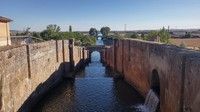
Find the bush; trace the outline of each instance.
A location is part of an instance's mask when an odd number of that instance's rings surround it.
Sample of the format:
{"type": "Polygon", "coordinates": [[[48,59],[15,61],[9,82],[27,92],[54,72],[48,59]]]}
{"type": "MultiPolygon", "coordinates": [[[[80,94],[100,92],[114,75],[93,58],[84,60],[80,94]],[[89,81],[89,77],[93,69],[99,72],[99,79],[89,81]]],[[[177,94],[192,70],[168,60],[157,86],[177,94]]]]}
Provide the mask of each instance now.
{"type": "Polygon", "coordinates": [[[185,38],[191,38],[192,37],[191,32],[186,32],[185,34],[185,38]]]}
{"type": "Polygon", "coordinates": [[[136,34],[138,33],[129,33],[124,36],[127,38],[132,38],[135,39],[140,37],[136,34]]]}
{"type": "Polygon", "coordinates": [[[69,39],[75,39],[75,44],[78,45],[84,46],[87,45],[94,45],[96,42],[96,38],[92,36],[86,36],[81,33],[75,32],[62,32],[60,31],[60,27],[56,25],[48,25],[46,30],[42,31],[40,34],[41,38],[45,40],[49,40],[53,39],[54,40],[69,39]]]}
{"type": "Polygon", "coordinates": [[[170,36],[171,37],[169,32],[164,28],[159,31],[151,31],[148,35],[144,37],[144,40],[151,41],[158,41],[164,43],[170,43],[169,38],[170,40],[170,36]]]}
{"type": "Polygon", "coordinates": [[[123,38],[119,33],[115,32],[114,31],[113,35],[110,35],[106,38],[118,39],[122,39],[123,38]]]}

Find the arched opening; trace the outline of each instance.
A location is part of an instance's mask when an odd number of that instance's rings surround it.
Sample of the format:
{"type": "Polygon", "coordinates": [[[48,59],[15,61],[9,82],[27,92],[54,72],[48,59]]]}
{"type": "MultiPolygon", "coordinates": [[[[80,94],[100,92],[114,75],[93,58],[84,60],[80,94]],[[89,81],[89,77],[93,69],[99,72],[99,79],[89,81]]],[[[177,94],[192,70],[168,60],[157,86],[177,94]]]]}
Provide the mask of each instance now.
{"type": "Polygon", "coordinates": [[[157,71],[157,70],[154,69],[152,72],[151,81],[151,89],[156,93],[159,98],[160,95],[160,86],[159,75],[157,71]]]}
{"type": "Polygon", "coordinates": [[[99,32],[97,36],[100,37],[102,37],[103,36],[101,32],[99,32]]]}
{"type": "Polygon", "coordinates": [[[101,58],[100,52],[96,51],[93,51],[90,56],[91,60],[91,62],[100,62],[101,58]]]}
{"type": "Polygon", "coordinates": [[[103,37],[99,36],[98,35],[97,40],[102,40],[102,38],[103,37]]]}

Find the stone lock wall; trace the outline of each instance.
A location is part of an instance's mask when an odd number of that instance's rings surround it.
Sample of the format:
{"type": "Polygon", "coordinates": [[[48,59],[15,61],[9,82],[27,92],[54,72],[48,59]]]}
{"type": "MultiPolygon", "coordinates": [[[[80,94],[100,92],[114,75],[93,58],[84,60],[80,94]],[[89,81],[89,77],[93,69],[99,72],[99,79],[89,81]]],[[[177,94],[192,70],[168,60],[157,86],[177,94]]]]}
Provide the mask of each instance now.
{"type": "Polygon", "coordinates": [[[190,50],[168,45],[151,42],[149,42],[138,40],[133,40],[125,39],[123,40],[114,40],[114,45],[104,50],[104,54],[103,59],[106,64],[113,69],[123,75],[126,81],[134,87],[145,97],[148,92],[151,88],[151,84],[152,74],[153,71],[157,71],[159,76],[160,88],[160,108],[161,112],[198,112],[200,103],[200,86],[199,88],[200,82],[200,53],[195,51],[190,50]]]}
{"type": "MultiPolygon", "coordinates": [[[[0,108],[2,112],[29,111],[32,105],[38,101],[42,95],[43,95],[53,87],[57,85],[62,80],[63,76],[67,75],[75,65],[71,62],[73,61],[76,63],[81,60],[85,60],[88,58],[87,51],[80,47],[76,47],[72,44],[70,45],[68,40],[59,40],[57,41],[50,41],[22,46],[0,51],[0,108]],[[85,56],[81,55],[77,56],[77,52],[84,52],[85,56]],[[74,56],[72,61],[70,60],[70,56],[74,56]],[[72,48],[73,51],[70,51],[70,48],[72,48]]],[[[81,62],[84,63],[84,61],[81,62]]]]}

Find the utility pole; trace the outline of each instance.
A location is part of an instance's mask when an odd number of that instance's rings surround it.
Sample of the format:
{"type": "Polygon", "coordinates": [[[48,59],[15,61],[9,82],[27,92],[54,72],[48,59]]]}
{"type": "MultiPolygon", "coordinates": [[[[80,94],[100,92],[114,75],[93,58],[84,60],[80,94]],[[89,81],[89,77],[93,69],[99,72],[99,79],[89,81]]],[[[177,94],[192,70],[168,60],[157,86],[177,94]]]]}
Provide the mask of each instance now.
{"type": "Polygon", "coordinates": [[[126,30],[127,27],[127,24],[124,24],[124,30],[126,33],[127,28],[126,30]]]}
{"type": "Polygon", "coordinates": [[[168,32],[170,32],[170,26],[168,26],[168,32]]]}
{"type": "Polygon", "coordinates": [[[72,32],[72,26],[70,24],[69,28],[69,32],[72,32]]]}

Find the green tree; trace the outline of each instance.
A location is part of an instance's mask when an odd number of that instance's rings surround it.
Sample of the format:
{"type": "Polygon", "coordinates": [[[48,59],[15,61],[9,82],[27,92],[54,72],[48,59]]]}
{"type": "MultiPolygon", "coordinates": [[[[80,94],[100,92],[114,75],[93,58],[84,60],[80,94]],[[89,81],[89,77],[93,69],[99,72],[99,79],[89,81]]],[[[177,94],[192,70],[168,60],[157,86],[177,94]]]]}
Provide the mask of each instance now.
{"type": "Polygon", "coordinates": [[[185,34],[185,38],[191,38],[192,37],[191,32],[186,32],[185,34]]]}
{"type": "Polygon", "coordinates": [[[141,33],[141,39],[145,40],[143,39],[145,39],[145,34],[143,33],[141,33]]]}
{"type": "Polygon", "coordinates": [[[61,29],[60,26],[54,25],[56,24],[52,24],[47,26],[46,30],[52,32],[60,32],[61,29]]]}
{"type": "Polygon", "coordinates": [[[42,31],[40,35],[41,35],[41,36],[44,40],[57,39],[59,38],[59,33],[61,29],[59,26],[55,25],[51,25],[53,24],[49,25],[46,27],[46,30],[42,31]]]}
{"type": "Polygon", "coordinates": [[[138,35],[136,33],[132,33],[134,34],[131,34],[130,38],[138,38],[138,35]]]}
{"type": "Polygon", "coordinates": [[[102,27],[100,31],[104,37],[108,37],[108,35],[111,30],[109,27],[102,27]]]}
{"type": "Polygon", "coordinates": [[[94,45],[96,42],[96,38],[92,36],[86,36],[81,33],[77,32],[63,32],[59,31],[61,30],[59,26],[55,25],[48,25],[46,29],[47,30],[42,31],[40,34],[41,38],[44,40],[49,40],[54,39],[52,40],[68,39],[75,39],[75,45],[85,46],[88,45],[94,45]]]}
{"type": "Polygon", "coordinates": [[[41,36],[39,32],[34,32],[33,31],[32,36],[37,38],[41,38],[41,36]]]}
{"type": "Polygon", "coordinates": [[[151,41],[155,41],[158,35],[158,31],[152,31],[150,32],[149,32],[145,38],[144,39],[144,40],[151,41]]]}
{"type": "Polygon", "coordinates": [[[135,32],[133,33],[127,33],[125,34],[125,38],[138,38],[138,36],[135,32]]]}
{"type": "Polygon", "coordinates": [[[97,32],[96,28],[90,28],[89,32],[90,36],[97,36],[98,32],[97,32]]]}
{"type": "Polygon", "coordinates": [[[113,35],[109,35],[109,38],[116,39],[122,39],[123,37],[119,34],[121,33],[115,32],[114,31],[113,35]]]}
{"type": "Polygon", "coordinates": [[[170,36],[171,37],[169,32],[164,28],[159,31],[152,31],[143,39],[145,40],[152,41],[156,41],[164,43],[170,43],[169,38],[170,40],[170,36]]]}
{"type": "Polygon", "coordinates": [[[160,37],[160,42],[165,43],[170,43],[169,39],[170,39],[171,36],[170,35],[169,31],[164,28],[158,32],[158,37],[160,37]]]}
{"type": "Polygon", "coordinates": [[[70,24],[69,28],[69,32],[72,32],[72,26],[70,24]]]}

